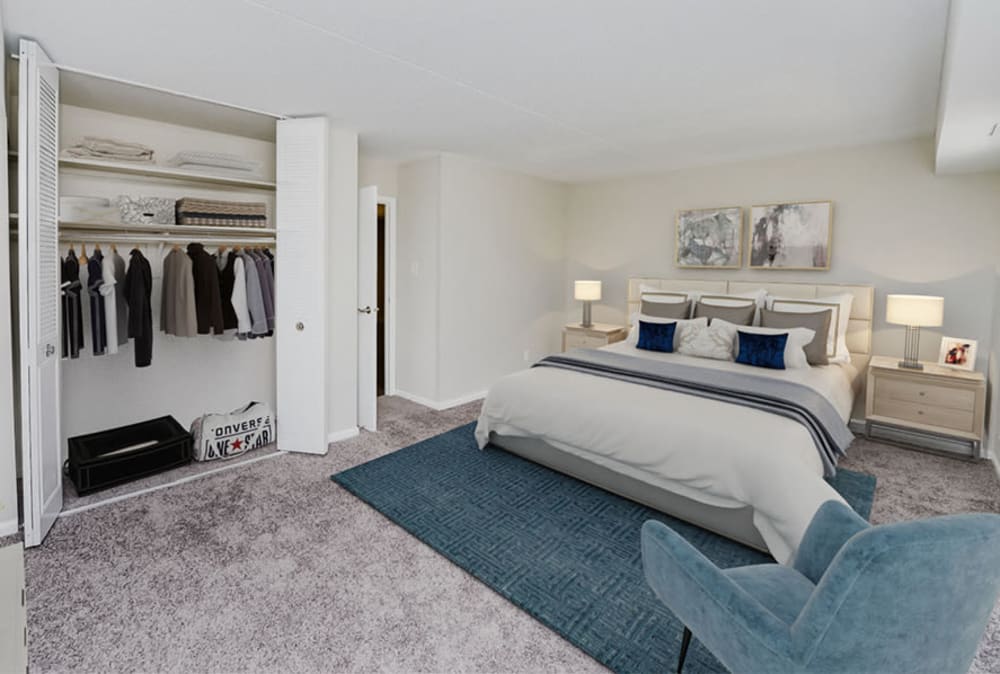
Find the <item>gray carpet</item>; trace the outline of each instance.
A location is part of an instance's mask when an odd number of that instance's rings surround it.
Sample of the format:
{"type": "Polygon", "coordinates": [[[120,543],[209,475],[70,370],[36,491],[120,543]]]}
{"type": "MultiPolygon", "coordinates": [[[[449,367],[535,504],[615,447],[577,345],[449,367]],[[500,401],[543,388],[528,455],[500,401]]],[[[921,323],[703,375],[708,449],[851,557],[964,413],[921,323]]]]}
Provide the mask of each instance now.
{"type": "MultiPolygon", "coordinates": [[[[26,553],[29,594],[29,648],[32,671],[379,671],[386,672],[499,671],[522,672],[600,672],[601,666],[330,481],[329,475],[475,419],[478,402],[438,413],[397,399],[382,399],[381,432],[334,444],[326,457],[285,455],[60,519],[43,547],[26,553]]],[[[966,463],[858,440],[845,466],[879,477],[872,520],[882,522],[967,510],[1000,510],[1000,488],[990,465],[966,463]]],[[[1000,615],[996,614],[972,671],[987,672],[1000,670],[1000,615]]]]}

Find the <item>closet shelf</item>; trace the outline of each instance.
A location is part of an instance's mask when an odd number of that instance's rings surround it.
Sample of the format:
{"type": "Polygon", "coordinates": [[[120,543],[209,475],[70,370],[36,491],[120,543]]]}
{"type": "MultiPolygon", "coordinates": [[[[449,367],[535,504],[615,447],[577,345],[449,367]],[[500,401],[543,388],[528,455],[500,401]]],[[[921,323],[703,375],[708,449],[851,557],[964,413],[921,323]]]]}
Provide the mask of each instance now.
{"type": "Polygon", "coordinates": [[[67,221],[60,220],[59,227],[61,232],[71,232],[88,233],[103,232],[123,234],[162,235],[178,235],[182,236],[205,234],[215,235],[223,238],[230,236],[245,239],[261,237],[274,237],[277,229],[269,228],[218,226],[206,225],[177,225],[110,223],[67,221]]]}
{"type": "Polygon", "coordinates": [[[80,158],[60,157],[59,162],[60,167],[138,176],[184,182],[217,185],[224,185],[271,191],[276,190],[276,182],[211,174],[148,164],[127,164],[80,158]]]}

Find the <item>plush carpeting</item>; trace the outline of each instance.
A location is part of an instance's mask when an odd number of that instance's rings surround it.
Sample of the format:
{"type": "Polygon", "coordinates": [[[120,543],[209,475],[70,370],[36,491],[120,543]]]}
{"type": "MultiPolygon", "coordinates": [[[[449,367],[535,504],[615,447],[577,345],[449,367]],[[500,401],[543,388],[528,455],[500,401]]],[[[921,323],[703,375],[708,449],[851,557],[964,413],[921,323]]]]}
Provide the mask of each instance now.
{"type": "MultiPolygon", "coordinates": [[[[771,562],[770,556],[492,447],[478,451],[472,423],[331,476],[340,484],[615,672],[666,672],[676,663],[683,627],[647,587],[642,570],[639,531],[644,520],[656,519],[667,523],[721,568],[771,562]]],[[[841,469],[832,484],[861,515],[868,516],[875,488],[874,477],[841,469]]],[[[698,643],[688,655],[685,672],[725,672],[723,665],[698,643]]]]}
{"type": "MultiPolygon", "coordinates": [[[[380,431],[335,444],[326,457],[287,455],[241,467],[58,520],[43,547],[26,552],[31,671],[159,671],[224,672],[240,671],[521,672],[605,672],[604,667],[340,487],[331,484],[328,476],[468,422],[477,417],[478,402],[438,413],[398,399],[382,399],[380,431]]],[[[878,483],[871,519],[876,522],[971,510],[1000,510],[1000,489],[992,467],[924,454],[861,440],[851,448],[847,468],[876,475],[878,483]]],[[[995,614],[973,669],[978,674],[1000,671],[1000,615],[995,614]]]]}

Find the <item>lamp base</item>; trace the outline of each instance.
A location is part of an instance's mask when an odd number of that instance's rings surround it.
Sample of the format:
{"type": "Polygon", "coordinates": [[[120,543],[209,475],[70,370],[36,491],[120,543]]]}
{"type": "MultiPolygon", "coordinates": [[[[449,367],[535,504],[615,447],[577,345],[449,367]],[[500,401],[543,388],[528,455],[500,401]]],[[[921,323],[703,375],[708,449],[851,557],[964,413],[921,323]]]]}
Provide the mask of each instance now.
{"type": "Polygon", "coordinates": [[[902,360],[904,361],[899,361],[898,366],[901,368],[913,370],[923,370],[924,366],[919,362],[910,361],[902,360]]]}
{"type": "Polygon", "coordinates": [[[581,327],[588,328],[592,327],[593,325],[591,318],[591,301],[583,301],[583,314],[582,316],[581,327]]]}

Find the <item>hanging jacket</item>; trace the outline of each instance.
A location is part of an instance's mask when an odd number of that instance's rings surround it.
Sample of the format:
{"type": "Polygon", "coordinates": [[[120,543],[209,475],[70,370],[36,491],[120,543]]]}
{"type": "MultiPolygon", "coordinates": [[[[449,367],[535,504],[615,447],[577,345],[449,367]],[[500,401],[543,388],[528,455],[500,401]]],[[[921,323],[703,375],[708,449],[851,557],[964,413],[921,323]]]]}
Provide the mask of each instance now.
{"type": "Polygon", "coordinates": [[[223,262],[221,255],[218,262],[220,265],[219,277],[223,322],[224,330],[236,330],[238,327],[238,318],[232,300],[233,291],[235,283],[235,273],[234,268],[235,258],[235,254],[230,251],[223,262]]]}
{"type": "Polygon", "coordinates": [[[163,267],[161,298],[160,329],[167,334],[183,337],[195,337],[198,333],[193,266],[190,257],[182,250],[174,249],[164,258],[163,267]]]}
{"type": "Polygon", "coordinates": [[[115,281],[116,305],[117,334],[118,344],[123,345],[127,343],[128,339],[128,304],[125,296],[124,283],[126,272],[126,264],[124,260],[117,250],[113,250],[111,256],[113,267],[113,273],[115,281]]]}
{"type": "Polygon", "coordinates": [[[89,298],[91,331],[92,339],[92,351],[94,355],[105,355],[107,346],[106,323],[104,298],[100,291],[103,281],[103,268],[102,263],[103,255],[96,249],[88,260],[87,269],[88,276],[87,287],[89,298]]]}
{"type": "Polygon", "coordinates": [[[215,260],[204,249],[201,243],[190,243],[187,248],[187,253],[192,262],[197,320],[197,330],[199,334],[222,334],[224,330],[219,275],[215,260]]]}
{"type": "Polygon", "coordinates": [[[80,266],[75,250],[71,247],[61,265],[62,299],[62,357],[78,358],[80,350],[84,347],[84,334],[82,304],[82,285],[80,281],[80,266]]]}
{"type": "Polygon", "coordinates": [[[252,255],[257,270],[261,292],[261,298],[264,305],[265,319],[267,327],[266,335],[270,335],[273,333],[274,321],[273,287],[273,280],[270,275],[268,270],[267,259],[259,250],[253,250],[252,255]]]}
{"type": "Polygon", "coordinates": [[[151,298],[152,276],[150,264],[138,249],[133,249],[130,253],[130,260],[124,283],[126,296],[129,308],[128,336],[134,340],[135,350],[135,365],[140,368],[151,365],[153,336],[151,298]]]}

